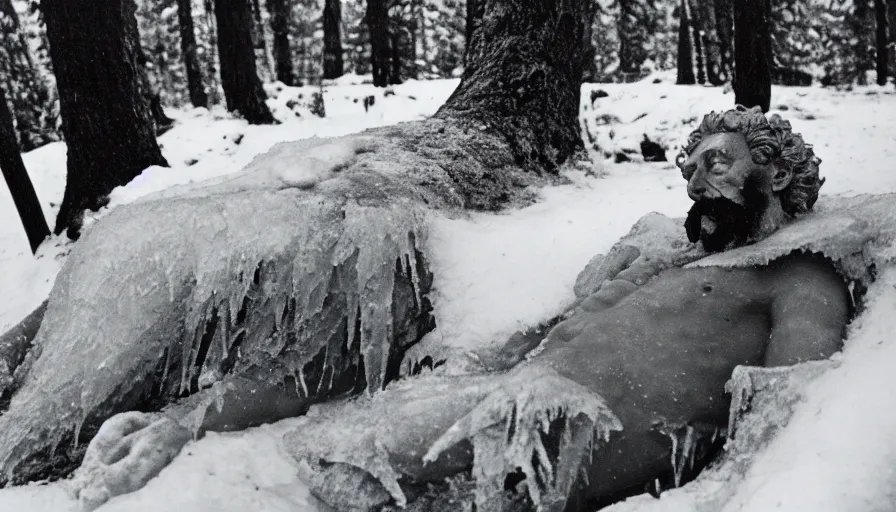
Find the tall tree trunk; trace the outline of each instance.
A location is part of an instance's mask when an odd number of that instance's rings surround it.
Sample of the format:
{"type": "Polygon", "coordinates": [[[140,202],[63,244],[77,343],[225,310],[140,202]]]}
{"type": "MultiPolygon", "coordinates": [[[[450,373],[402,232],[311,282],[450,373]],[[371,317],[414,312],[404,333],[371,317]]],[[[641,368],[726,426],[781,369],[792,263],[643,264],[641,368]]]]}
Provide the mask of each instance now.
{"type": "Polygon", "coordinates": [[[877,82],[881,86],[886,85],[887,81],[889,61],[889,46],[890,42],[889,31],[888,8],[886,0],[875,0],[876,32],[876,43],[877,51],[876,60],[877,82]]]}
{"type": "Polygon", "coordinates": [[[714,0],[713,3],[715,9],[716,31],[719,47],[719,54],[720,78],[723,82],[731,80],[733,67],[733,23],[732,0],[714,0]]]}
{"type": "Polygon", "coordinates": [[[57,234],[67,229],[70,237],[78,237],[83,209],[95,209],[102,205],[104,198],[113,188],[127,183],[149,166],[167,164],[155,139],[147,106],[142,98],[137,57],[138,49],[134,5],[131,0],[43,0],[42,5],[60,100],[63,129],[68,148],[67,178],[65,191],[55,228],[57,234]]]}
{"type": "Polygon", "coordinates": [[[368,27],[371,49],[371,65],[374,85],[378,87],[384,87],[388,85],[389,77],[390,49],[389,26],[388,11],[384,0],[367,0],[366,20],[368,27]]]}
{"type": "Polygon", "coordinates": [[[326,79],[333,79],[342,76],[344,72],[343,53],[340,30],[341,26],[341,0],[325,0],[323,16],[324,46],[323,44],[323,77],[326,79]]]}
{"type": "Polygon", "coordinates": [[[688,14],[687,4],[686,0],[681,0],[679,10],[678,52],[677,53],[677,78],[676,83],[680,85],[690,85],[696,83],[693,61],[693,50],[691,36],[690,20],[688,14]]]}
{"type": "Polygon", "coordinates": [[[716,2],[712,0],[694,0],[691,4],[694,21],[695,31],[703,36],[700,39],[702,49],[703,65],[705,73],[705,80],[711,84],[717,86],[724,83],[722,68],[722,54],[718,28],[719,24],[716,19],[716,2]]]}
{"type": "Polygon", "coordinates": [[[401,52],[401,42],[402,28],[396,20],[392,20],[392,28],[389,32],[390,64],[389,84],[398,84],[402,83],[401,76],[402,61],[401,52]]]}
{"type": "Polygon", "coordinates": [[[582,82],[591,82],[596,81],[598,73],[596,63],[596,48],[592,39],[594,26],[594,19],[600,7],[596,0],[587,0],[585,8],[586,9],[585,18],[583,21],[583,58],[584,64],[582,82]]]}
{"type": "Polygon", "coordinates": [[[771,95],[771,72],[772,54],[770,36],[770,0],[734,0],[735,74],[734,82],[735,102],[746,107],[760,106],[764,113],[769,110],[771,95]]]}
{"type": "Polygon", "coordinates": [[[705,84],[707,80],[705,46],[700,23],[699,12],[695,12],[690,1],[685,0],[688,5],[689,18],[692,35],[691,36],[694,43],[694,50],[695,62],[697,73],[697,83],[701,84],[705,84]]]}
{"type": "Polygon", "coordinates": [[[474,33],[469,60],[458,88],[432,118],[371,130],[358,135],[279,145],[230,180],[182,190],[179,196],[135,203],[115,210],[95,224],[66,262],[51,294],[45,319],[36,338],[42,353],[21,370],[27,375],[0,419],[0,480],[27,481],[47,466],[45,452],[55,445],[61,457],[84,417],[100,422],[114,413],[140,406],[141,391],[152,391],[156,407],[194,389],[194,377],[211,375],[226,388],[233,379],[263,379],[268,383],[302,375],[301,397],[311,403],[352,391],[380,389],[400,372],[403,353],[433,327],[429,300],[431,245],[425,242],[431,217],[427,211],[499,210],[531,201],[531,187],[555,181],[560,165],[582,148],[578,119],[583,52],[584,0],[486,0],[484,22],[474,33]],[[315,172],[313,183],[271,170],[286,159],[315,172]],[[108,240],[143,230],[148,243],[108,245],[108,240]],[[83,368],[102,360],[117,372],[82,372],[83,368]],[[208,349],[202,360],[189,361],[202,344],[208,349]],[[138,290],[135,281],[166,284],[138,290]],[[110,280],[108,268],[122,269],[110,280]]]}
{"type": "Polygon", "coordinates": [[[248,0],[215,0],[215,14],[218,30],[218,45],[221,79],[228,111],[237,112],[251,124],[270,124],[276,122],[265,102],[266,96],[257,73],[255,55],[252,38],[252,14],[248,0]]]}
{"type": "Polygon", "coordinates": [[[291,86],[296,85],[293,62],[289,38],[289,24],[291,8],[291,0],[267,0],[267,6],[271,17],[270,22],[273,35],[273,50],[276,78],[286,85],[291,86]]]}
{"type": "Polygon", "coordinates": [[[23,151],[29,151],[49,142],[58,140],[52,118],[47,111],[51,102],[48,86],[36,69],[24,35],[21,31],[19,18],[10,0],[0,0],[0,57],[0,76],[4,80],[0,85],[8,90],[7,97],[11,105],[16,137],[23,151]]]}
{"type": "Polygon", "coordinates": [[[35,253],[39,245],[50,233],[38,199],[21,157],[14,131],[12,114],[8,108],[4,90],[0,86],[0,167],[27,236],[32,252],[35,253]]]}
{"type": "Polygon", "coordinates": [[[890,39],[892,45],[891,47],[893,51],[890,52],[891,62],[891,71],[894,77],[896,77],[896,0],[888,0],[888,14],[890,39]]]}
{"type": "Polygon", "coordinates": [[[189,97],[194,107],[208,107],[208,99],[202,81],[202,75],[197,53],[197,49],[192,12],[192,0],[177,0],[179,29],[181,41],[181,49],[186,73],[189,97]]]}
{"type": "Polygon", "coordinates": [[[867,85],[867,72],[872,65],[870,52],[872,41],[871,32],[870,2],[873,0],[854,0],[854,4],[849,23],[853,33],[855,42],[853,46],[856,62],[855,70],[856,80],[859,85],[867,85]]]}
{"type": "Polygon", "coordinates": [[[619,0],[620,17],[619,22],[619,71],[625,74],[639,73],[645,54],[641,46],[643,34],[639,33],[644,29],[640,25],[636,9],[638,9],[637,0],[619,0]]]}

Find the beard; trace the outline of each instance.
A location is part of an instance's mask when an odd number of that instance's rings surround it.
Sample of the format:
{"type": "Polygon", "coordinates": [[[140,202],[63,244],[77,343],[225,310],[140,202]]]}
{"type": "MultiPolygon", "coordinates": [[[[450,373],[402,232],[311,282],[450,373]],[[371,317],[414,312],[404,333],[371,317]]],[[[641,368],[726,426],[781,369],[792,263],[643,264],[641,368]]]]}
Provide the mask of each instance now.
{"type": "Polygon", "coordinates": [[[689,211],[685,223],[688,239],[693,243],[700,241],[707,252],[718,252],[746,244],[755,229],[757,216],[754,210],[723,197],[722,198],[704,199],[696,201],[689,211]]]}

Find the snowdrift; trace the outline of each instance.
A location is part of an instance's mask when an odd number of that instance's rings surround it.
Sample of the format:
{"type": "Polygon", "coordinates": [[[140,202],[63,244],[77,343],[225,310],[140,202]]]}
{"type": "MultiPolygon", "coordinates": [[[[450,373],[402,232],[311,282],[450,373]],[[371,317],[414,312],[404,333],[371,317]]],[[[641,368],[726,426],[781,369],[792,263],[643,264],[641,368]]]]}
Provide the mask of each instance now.
{"type": "MultiPolygon", "coordinates": [[[[586,420],[590,434],[574,433],[571,420],[563,431],[560,452],[574,446],[582,453],[591,442],[620,427],[614,416],[597,402],[575,399],[579,392],[573,382],[555,383],[538,375],[526,375],[526,364],[510,373],[514,385],[508,385],[506,379],[483,376],[428,376],[409,379],[374,397],[315,408],[301,427],[285,437],[288,451],[328,475],[311,479],[312,491],[327,497],[346,490],[347,473],[360,482],[367,474],[383,485],[363,487],[379,494],[371,503],[392,498],[402,506],[407,502],[396,477],[408,468],[390,457],[389,446],[396,443],[395,418],[399,418],[402,443],[427,438],[431,429],[445,429],[434,445],[418,447],[425,460],[432,461],[452,447],[465,445],[474,452],[473,489],[466,497],[481,506],[500,491],[503,480],[492,475],[518,466],[537,479],[527,488],[532,501],[548,511],[563,503],[542,496],[558,489],[542,483],[575,480],[579,463],[532,468],[530,460],[550,461],[543,449],[520,441],[519,428],[549,433],[551,422],[562,416],[586,420]],[[421,396],[432,397],[442,393],[446,410],[469,407],[468,417],[455,424],[444,424],[436,411],[414,409],[421,396]],[[503,390],[506,409],[485,406],[492,394],[503,390]],[[542,383],[554,392],[529,393],[529,389],[542,383]],[[542,417],[532,424],[520,418],[542,417]],[[398,411],[383,404],[403,404],[398,411]],[[471,396],[457,391],[475,389],[471,396]],[[338,480],[340,489],[331,487],[338,480]]],[[[853,341],[870,320],[877,318],[890,296],[896,273],[896,194],[822,200],[815,211],[796,220],[757,244],[710,256],[687,242],[682,221],[655,214],[646,216],[604,257],[596,257],[579,276],[576,292],[584,298],[637,258],[661,259],[677,266],[693,267],[706,266],[739,267],[762,265],[794,251],[820,252],[833,261],[845,279],[850,281],[855,303],[861,308],[859,318],[852,326],[845,353],[848,357],[853,341]]],[[[728,445],[723,457],[692,484],[669,494],[692,496],[689,506],[702,510],[721,510],[724,506],[749,508],[756,497],[738,494],[758,455],[784,428],[794,410],[798,410],[814,382],[840,363],[826,361],[773,369],[738,367],[727,387],[732,397],[728,445]]],[[[689,461],[686,445],[674,451],[670,464],[677,474],[689,461]]],[[[896,492],[896,484],[880,481],[879,493],[891,498],[896,492]]],[[[839,510],[859,510],[848,498],[856,494],[844,493],[839,510]]],[[[646,502],[641,498],[622,505],[635,510],[646,502]]],[[[599,399],[585,389],[581,396],[599,399]]],[[[892,443],[884,452],[893,453],[896,443],[892,443]]],[[[672,498],[659,500],[655,504],[668,504],[672,498]]],[[[592,452],[599,465],[600,450],[592,452]]],[[[896,457],[888,461],[896,467],[896,457]]]]}

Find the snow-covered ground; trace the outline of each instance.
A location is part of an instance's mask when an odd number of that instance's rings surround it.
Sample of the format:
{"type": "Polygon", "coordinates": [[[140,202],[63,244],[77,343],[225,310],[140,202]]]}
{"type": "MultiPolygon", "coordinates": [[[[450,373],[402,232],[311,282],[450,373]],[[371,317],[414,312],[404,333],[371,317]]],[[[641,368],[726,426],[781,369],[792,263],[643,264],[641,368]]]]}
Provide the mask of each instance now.
{"type": "MultiPolygon", "coordinates": [[[[572,184],[544,189],[541,202],[527,208],[498,215],[476,214],[467,219],[437,219],[430,238],[436,277],[433,296],[438,326],[426,341],[463,349],[479,346],[552,316],[571,303],[574,278],[593,255],[607,250],[641,216],[651,211],[682,217],[689,206],[683,180],[672,163],[643,163],[635,153],[630,163],[596,163],[597,177],[571,172],[572,184]]],[[[456,85],[456,80],[405,83],[387,94],[368,85],[335,84],[325,92],[326,119],[311,116],[308,106],[313,88],[283,89],[269,102],[283,125],[254,127],[218,111],[171,112],[179,124],[159,139],[171,168],[151,168],[112,195],[109,209],[166,187],[235,172],[278,141],[346,134],[370,127],[421,118],[434,112],[456,85]],[[363,97],[375,95],[375,104],[365,113],[363,97]]],[[[288,511],[321,510],[291,469],[294,463],[277,447],[276,436],[291,424],[287,421],[237,434],[211,435],[187,446],[173,464],[141,491],[113,500],[99,510],[288,511]]],[[[862,487],[880,479],[844,479],[836,468],[857,468],[855,457],[873,455],[882,465],[895,448],[896,411],[862,400],[860,425],[850,419],[847,408],[853,395],[868,396],[887,404],[896,402],[896,385],[885,371],[895,363],[890,315],[878,313],[873,327],[862,326],[867,343],[846,346],[848,368],[815,389],[811,410],[832,409],[812,429],[815,462],[787,481],[798,489],[763,488],[785,504],[784,495],[805,496],[809,484],[839,496],[843,485],[862,487]],[[861,437],[849,435],[860,426],[861,437]]],[[[775,88],[772,104],[817,149],[827,181],[823,195],[896,192],[896,97],[890,86],[845,92],[816,88],[775,88]]],[[[593,155],[636,151],[644,135],[668,146],[667,156],[674,161],[675,146],[707,110],[731,108],[734,96],[718,88],[673,86],[666,75],[660,83],[586,85],[583,90],[583,120],[599,149],[593,155]],[[598,88],[608,94],[591,102],[591,91],[598,88]]],[[[50,239],[33,259],[7,190],[0,186],[0,307],[0,332],[18,321],[46,297],[69,248],[61,238],[50,239]]],[[[49,221],[53,221],[64,188],[65,148],[60,142],[26,154],[25,161],[49,221]]],[[[60,483],[0,490],[0,511],[73,511],[77,508],[60,483]]],[[[771,447],[761,460],[767,474],[793,474],[793,443],[782,448],[771,447]]],[[[845,510],[842,501],[795,500],[799,505],[781,509],[791,511],[845,510]]],[[[692,510],[672,493],[668,499],[643,504],[646,509],[692,510]]],[[[878,312],[894,298],[880,290],[878,312]]]]}

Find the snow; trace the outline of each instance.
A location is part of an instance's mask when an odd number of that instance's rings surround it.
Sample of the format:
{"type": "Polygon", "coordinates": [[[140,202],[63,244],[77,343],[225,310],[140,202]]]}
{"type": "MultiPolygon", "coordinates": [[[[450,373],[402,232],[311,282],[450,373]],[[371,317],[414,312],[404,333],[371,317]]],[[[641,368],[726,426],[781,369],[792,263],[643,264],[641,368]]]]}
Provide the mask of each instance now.
{"type": "MultiPolygon", "coordinates": [[[[672,163],[640,163],[638,146],[644,134],[668,147],[667,158],[674,160],[678,143],[704,112],[731,107],[734,95],[721,88],[673,86],[668,75],[660,73],[636,84],[590,84],[583,87],[583,119],[596,141],[595,158],[633,150],[630,163],[599,162],[597,177],[569,170],[572,183],[543,190],[538,204],[512,212],[435,219],[429,238],[435,276],[433,299],[438,328],[423,341],[424,346],[442,344],[461,353],[500,340],[518,329],[552,317],[572,302],[575,277],[594,255],[605,251],[643,215],[651,211],[681,217],[689,206],[683,180],[672,163]],[[591,102],[590,91],[601,88],[610,95],[591,102]],[[598,115],[622,121],[604,126],[594,122],[598,115]]],[[[726,510],[767,510],[774,507],[789,511],[892,510],[896,464],[896,412],[891,408],[896,392],[890,369],[896,360],[892,311],[896,305],[896,276],[888,269],[871,291],[868,312],[853,326],[840,368],[819,378],[783,433],[757,457],[745,483],[738,488],[726,510]]],[[[364,83],[366,77],[349,77],[324,89],[326,119],[310,114],[310,99],[317,87],[290,88],[268,84],[271,106],[282,125],[252,127],[217,108],[169,112],[178,124],[159,139],[171,168],[151,168],[126,186],[113,190],[109,206],[90,216],[89,221],[153,192],[233,173],[278,142],[346,134],[377,126],[417,119],[433,113],[457,85],[457,80],[412,81],[385,91],[364,83]],[[365,113],[363,98],[374,94],[375,104],[365,113]]],[[[232,434],[213,434],[188,445],[179,457],[143,490],[114,499],[98,510],[324,510],[297,477],[296,465],[276,441],[296,420],[232,434]]],[[[896,192],[896,96],[890,88],[862,87],[849,92],[818,88],[775,88],[772,109],[788,119],[822,157],[823,195],[896,192]]],[[[33,259],[6,187],[0,189],[0,253],[0,331],[9,328],[45,299],[72,245],[57,236],[46,241],[33,259]]],[[[58,142],[23,155],[47,218],[52,224],[64,189],[65,145],[58,142]]],[[[0,510],[66,511],[78,509],[62,483],[0,489],[0,510]]],[[[695,510],[691,495],[674,490],[660,500],[640,498],[615,506],[622,510],[695,510]]],[[[300,182],[308,177],[285,176],[300,182]]]]}

